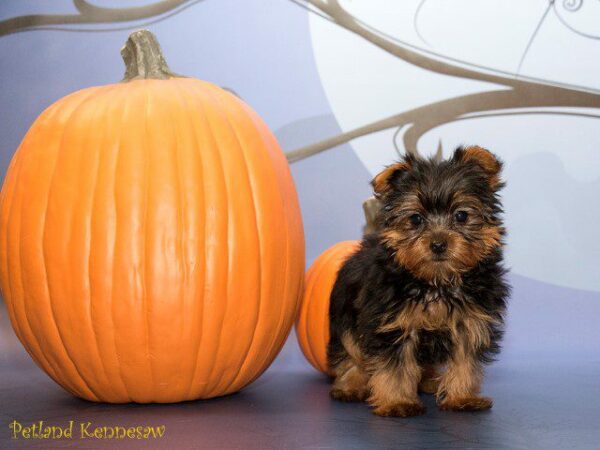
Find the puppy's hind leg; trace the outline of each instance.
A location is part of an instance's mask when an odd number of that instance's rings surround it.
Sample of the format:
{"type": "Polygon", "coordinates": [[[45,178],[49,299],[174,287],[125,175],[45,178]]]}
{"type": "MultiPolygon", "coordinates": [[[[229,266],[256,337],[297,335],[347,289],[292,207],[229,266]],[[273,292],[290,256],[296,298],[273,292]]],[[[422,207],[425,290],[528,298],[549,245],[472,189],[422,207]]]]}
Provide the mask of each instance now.
{"type": "Polygon", "coordinates": [[[335,369],[335,379],[329,395],[336,400],[349,402],[356,401],[365,401],[369,394],[368,386],[369,376],[351,361],[347,360],[335,369]]]}
{"type": "Polygon", "coordinates": [[[369,394],[368,382],[369,378],[368,374],[361,368],[360,364],[362,359],[358,348],[353,341],[349,334],[345,334],[339,343],[342,344],[335,348],[336,354],[330,356],[330,361],[334,362],[332,369],[333,374],[335,378],[330,394],[333,399],[341,401],[365,401],[369,394]]]}

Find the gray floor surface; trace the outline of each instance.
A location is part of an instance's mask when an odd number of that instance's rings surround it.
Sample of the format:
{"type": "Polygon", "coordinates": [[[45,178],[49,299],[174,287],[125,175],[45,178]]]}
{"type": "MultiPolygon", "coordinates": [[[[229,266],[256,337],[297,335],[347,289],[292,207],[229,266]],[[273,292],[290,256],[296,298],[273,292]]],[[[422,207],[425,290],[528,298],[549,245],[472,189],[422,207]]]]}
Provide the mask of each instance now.
{"type": "Polygon", "coordinates": [[[438,411],[431,396],[422,397],[429,411],[424,416],[406,419],[375,417],[364,404],[342,404],[329,400],[327,380],[307,365],[298,349],[293,335],[271,369],[245,391],[223,398],[169,405],[107,405],[91,403],[73,398],[58,387],[30,361],[13,334],[2,305],[0,314],[0,448],[84,448],[231,449],[329,448],[336,449],[399,448],[548,449],[599,449],[600,442],[600,333],[596,324],[600,305],[597,294],[554,288],[548,290],[533,281],[513,277],[515,289],[504,353],[487,371],[484,392],[495,399],[494,409],[481,413],[456,413],[438,411]],[[76,439],[56,441],[11,439],[8,424],[14,420],[29,423],[40,420],[55,424],[91,422],[95,425],[166,425],[166,435],[163,439],[145,441],[76,439]]]}

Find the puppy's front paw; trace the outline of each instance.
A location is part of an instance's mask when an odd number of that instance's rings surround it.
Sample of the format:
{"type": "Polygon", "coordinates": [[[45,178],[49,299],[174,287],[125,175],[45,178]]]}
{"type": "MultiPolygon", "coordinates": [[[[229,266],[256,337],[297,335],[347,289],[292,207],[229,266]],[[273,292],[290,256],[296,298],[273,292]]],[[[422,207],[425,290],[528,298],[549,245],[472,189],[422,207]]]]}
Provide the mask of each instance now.
{"type": "Polygon", "coordinates": [[[335,400],[339,401],[348,402],[357,402],[364,401],[368,395],[368,391],[364,390],[344,390],[337,388],[332,388],[330,392],[330,397],[335,400]]]}
{"type": "Polygon", "coordinates": [[[474,397],[452,398],[447,398],[439,403],[439,409],[446,411],[478,411],[490,409],[494,403],[491,398],[479,396],[472,396],[474,397]]]}
{"type": "Polygon", "coordinates": [[[380,405],[374,405],[373,413],[380,416],[393,417],[409,417],[414,416],[421,415],[425,413],[426,409],[420,402],[403,402],[399,403],[380,405]]]}

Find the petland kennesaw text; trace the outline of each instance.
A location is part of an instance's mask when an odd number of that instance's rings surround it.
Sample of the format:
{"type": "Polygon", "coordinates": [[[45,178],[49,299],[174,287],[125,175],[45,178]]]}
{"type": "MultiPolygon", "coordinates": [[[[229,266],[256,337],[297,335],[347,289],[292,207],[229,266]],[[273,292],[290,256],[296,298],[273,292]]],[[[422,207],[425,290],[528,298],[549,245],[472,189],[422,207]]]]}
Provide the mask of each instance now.
{"type": "Polygon", "coordinates": [[[155,439],[164,437],[166,429],[165,425],[159,426],[95,426],[90,422],[82,422],[77,424],[73,421],[69,421],[67,426],[48,425],[43,421],[36,422],[26,426],[15,420],[8,425],[11,431],[12,439],[109,439],[155,439]]]}

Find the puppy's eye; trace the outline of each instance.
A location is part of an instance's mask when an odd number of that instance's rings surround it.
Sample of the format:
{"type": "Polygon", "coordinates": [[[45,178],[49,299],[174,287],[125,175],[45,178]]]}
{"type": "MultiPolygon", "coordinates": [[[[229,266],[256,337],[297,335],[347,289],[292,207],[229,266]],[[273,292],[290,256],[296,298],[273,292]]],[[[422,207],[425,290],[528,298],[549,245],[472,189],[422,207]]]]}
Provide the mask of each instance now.
{"type": "Polygon", "coordinates": [[[420,214],[414,214],[410,216],[409,219],[412,225],[416,227],[421,225],[423,223],[424,219],[420,214]]]}
{"type": "Polygon", "coordinates": [[[464,211],[460,210],[462,211],[457,211],[455,214],[455,218],[456,222],[460,223],[464,223],[467,221],[468,217],[468,213],[465,211],[464,211]]]}
{"type": "Polygon", "coordinates": [[[384,211],[388,212],[392,210],[393,208],[393,206],[391,205],[385,205],[383,209],[384,209],[384,211]]]}

